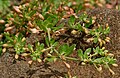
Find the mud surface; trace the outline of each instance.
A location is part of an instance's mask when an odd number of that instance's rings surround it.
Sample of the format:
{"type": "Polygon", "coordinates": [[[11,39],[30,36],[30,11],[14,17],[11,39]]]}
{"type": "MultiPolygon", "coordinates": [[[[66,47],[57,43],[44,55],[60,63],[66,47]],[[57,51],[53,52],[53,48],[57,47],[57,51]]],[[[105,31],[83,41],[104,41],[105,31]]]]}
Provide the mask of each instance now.
{"type": "MultiPolygon", "coordinates": [[[[70,62],[71,68],[71,72],[72,76],[78,76],[78,78],[120,78],[120,15],[120,11],[113,10],[107,9],[96,9],[94,10],[88,11],[88,14],[91,16],[96,16],[97,18],[96,24],[98,23],[103,25],[104,27],[106,23],[108,23],[110,27],[110,31],[111,29],[109,36],[111,38],[111,42],[110,43],[106,45],[109,51],[110,51],[115,54],[115,58],[117,59],[117,63],[119,66],[117,67],[110,67],[114,70],[115,74],[116,75],[111,75],[111,74],[107,69],[103,69],[103,71],[102,72],[98,72],[93,65],[87,65],[83,66],[78,64],[80,63],[70,62]]],[[[55,63],[44,64],[40,63],[35,63],[30,66],[27,62],[28,62],[28,60],[24,60],[20,59],[16,60],[14,58],[14,53],[8,52],[7,52],[3,54],[2,55],[0,58],[0,78],[64,78],[64,76],[67,72],[68,69],[66,68],[65,67],[63,63],[59,61],[55,63]]],[[[37,35],[34,35],[34,39],[36,37],[37,35]]]]}

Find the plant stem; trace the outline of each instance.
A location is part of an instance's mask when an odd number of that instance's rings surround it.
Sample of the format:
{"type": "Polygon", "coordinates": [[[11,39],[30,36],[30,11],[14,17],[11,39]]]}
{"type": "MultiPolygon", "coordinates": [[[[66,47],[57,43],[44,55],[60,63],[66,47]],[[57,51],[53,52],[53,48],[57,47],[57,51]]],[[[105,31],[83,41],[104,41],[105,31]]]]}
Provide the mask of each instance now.
{"type": "Polygon", "coordinates": [[[50,47],[45,49],[44,49],[40,52],[44,52],[49,50],[53,48],[54,47],[50,47]]]}
{"type": "Polygon", "coordinates": [[[97,55],[99,53],[94,53],[96,54],[93,54],[87,57],[89,57],[90,58],[97,55]]]}
{"type": "Polygon", "coordinates": [[[65,57],[65,58],[70,60],[79,61],[79,59],[70,57],[65,57]]]}
{"type": "Polygon", "coordinates": [[[50,33],[51,29],[50,28],[46,28],[47,30],[49,42],[51,40],[50,33]]]}

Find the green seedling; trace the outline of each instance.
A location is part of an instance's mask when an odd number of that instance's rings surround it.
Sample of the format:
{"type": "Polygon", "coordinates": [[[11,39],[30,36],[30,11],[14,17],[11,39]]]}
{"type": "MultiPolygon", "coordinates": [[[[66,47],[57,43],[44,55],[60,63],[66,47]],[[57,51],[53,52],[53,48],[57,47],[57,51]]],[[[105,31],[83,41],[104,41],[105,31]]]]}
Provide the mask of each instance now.
{"type": "Polygon", "coordinates": [[[97,55],[104,56],[108,53],[108,50],[106,50],[105,51],[104,46],[101,50],[100,47],[95,47],[97,48],[93,48],[94,55],[93,53],[91,56],[97,55]]]}
{"type": "Polygon", "coordinates": [[[38,41],[35,45],[35,50],[32,45],[30,45],[29,43],[28,48],[31,53],[31,55],[29,55],[33,58],[31,59],[35,61],[38,59],[41,59],[41,55],[43,54],[44,46],[43,42],[41,45],[38,41]]]}
{"type": "Polygon", "coordinates": [[[116,62],[115,64],[116,61],[117,60],[112,57],[114,56],[111,56],[108,54],[108,50],[103,49],[105,48],[100,49],[99,47],[95,47],[97,48],[93,48],[93,52],[92,53],[91,48],[86,49],[86,50],[84,53],[80,48],[78,51],[78,55],[81,59],[82,63],[80,64],[84,64],[83,65],[87,63],[93,64],[96,68],[98,71],[102,71],[102,69],[101,65],[102,65],[109,69],[112,74],[114,74],[114,72],[110,69],[109,65],[117,66],[116,62]],[[98,66],[100,67],[97,67],[98,66]]]}
{"type": "Polygon", "coordinates": [[[26,43],[25,39],[22,34],[18,34],[18,37],[17,35],[13,36],[12,34],[12,36],[8,33],[4,33],[4,34],[6,38],[5,42],[6,41],[5,45],[4,43],[3,46],[4,47],[13,47],[15,50],[16,54],[20,54],[24,52],[25,50],[24,51],[25,43],[26,43]]]}
{"type": "MultiPolygon", "coordinates": [[[[102,40],[102,37],[105,38],[106,35],[110,32],[110,28],[108,27],[107,26],[104,30],[101,25],[100,27],[99,25],[99,28],[98,29],[90,30],[90,35],[92,35],[94,39],[93,39],[95,44],[96,43],[99,41],[101,44],[102,40]]],[[[103,40],[104,40],[104,39],[103,39],[103,40]]]]}
{"type": "MultiPolygon", "coordinates": [[[[109,56],[108,51],[108,50],[103,49],[105,48],[100,49],[99,47],[95,47],[97,48],[93,48],[93,53],[91,49],[91,48],[86,49],[86,51],[84,53],[80,48],[78,51],[78,55],[81,59],[81,61],[86,62],[91,62],[93,58],[94,59],[97,59],[97,57],[101,57],[99,56],[104,57],[105,57],[109,56]]],[[[111,58],[112,58],[112,57],[111,56],[111,58]]]]}
{"type": "MultiPolygon", "coordinates": [[[[84,13],[83,15],[82,13],[79,17],[79,18],[76,19],[75,16],[71,16],[68,22],[69,27],[83,32],[87,32],[88,30],[89,27],[93,24],[95,20],[91,19],[93,18],[88,18],[88,16],[84,13]],[[77,21],[78,20],[80,21],[77,21]],[[82,23],[82,24],[81,25],[81,23],[82,23]]],[[[89,33],[85,33],[87,34],[89,33]]]]}
{"type": "MultiPolygon", "coordinates": [[[[29,44],[28,47],[28,48],[31,53],[32,60],[37,61],[35,60],[42,59],[42,57],[41,59],[42,54],[46,52],[49,57],[50,54],[48,52],[55,47],[53,46],[46,48],[45,49],[43,42],[41,45],[38,41],[35,45],[35,47],[33,47],[33,46],[29,44]]],[[[45,58],[47,58],[46,56],[45,58]]]]}
{"type": "Polygon", "coordinates": [[[115,67],[119,65],[116,64],[116,59],[112,58],[114,57],[107,56],[105,57],[97,58],[92,60],[92,62],[98,71],[102,71],[102,69],[100,69],[101,65],[102,65],[106,68],[108,68],[110,72],[114,75],[115,74],[113,70],[111,69],[109,65],[113,65],[114,66],[115,64],[115,67]],[[99,66],[99,67],[98,68],[98,66],[99,66]]]}
{"type": "Polygon", "coordinates": [[[25,50],[24,48],[26,43],[25,37],[22,36],[22,34],[17,35],[19,36],[15,36],[14,41],[14,46],[15,52],[18,54],[20,54],[26,51],[25,50]]]}

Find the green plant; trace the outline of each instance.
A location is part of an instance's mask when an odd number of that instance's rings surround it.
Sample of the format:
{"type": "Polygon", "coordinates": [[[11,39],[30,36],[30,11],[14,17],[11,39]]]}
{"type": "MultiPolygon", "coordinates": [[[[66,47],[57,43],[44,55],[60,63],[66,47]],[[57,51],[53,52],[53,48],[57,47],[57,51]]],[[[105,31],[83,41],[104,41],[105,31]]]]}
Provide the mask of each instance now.
{"type": "Polygon", "coordinates": [[[29,51],[30,49],[31,55],[30,54],[31,57],[33,58],[31,59],[36,61],[37,59],[41,59],[41,56],[44,51],[44,44],[40,44],[38,41],[35,45],[35,51],[32,46],[32,45],[29,44],[28,47],[29,51]]]}
{"type": "Polygon", "coordinates": [[[24,52],[26,50],[24,48],[26,43],[25,39],[26,38],[22,36],[22,34],[17,35],[19,36],[15,36],[14,41],[14,48],[17,54],[20,54],[24,52]]]}
{"type": "Polygon", "coordinates": [[[38,41],[35,45],[35,51],[33,47],[31,47],[33,46],[29,44],[28,47],[29,51],[31,52],[31,56],[33,60],[41,59],[41,55],[44,53],[48,53],[47,54],[48,57],[42,58],[48,61],[51,61],[53,59],[54,61],[53,57],[54,58],[56,57],[50,55],[53,53],[53,50],[58,43],[56,42],[52,39],[49,41],[47,36],[45,40],[46,42],[46,44],[48,48],[45,48],[43,42],[41,45],[38,41]],[[50,56],[51,56],[51,57],[50,58],[50,56]]]}
{"type": "Polygon", "coordinates": [[[13,36],[15,35],[11,35],[8,33],[4,33],[4,34],[6,38],[5,42],[7,43],[3,44],[3,47],[13,47],[15,50],[16,54],[20,54],[24,52],[25,51],[24,48],[26,43],[25,39],[22,34],[20,34],[13,36]]]}
{"type": "Polygon", "coordinates": [[[71,16],[68,22],[69,27],[76,31],[76,32],[72,33],[75,34],[77,32],[86,33],[85,34],[85,36],[88,38],[84,41],[88,43],[90,43],[91,42],[93,46],[94,47],[88,48],[84,51],[81,49],[79,49],[77,50],[78,54],[79,58],[80,56],[80,60],[82,63],[80,64],[87,64],[89,63],[94,65],[98,70],[98,71],[100,70],[101,71],[102,69],[99,69],[102,68],[101,65],[102,65],[108,68],[113,75],[115,73],[110,69],[109,65],[114,65],[118,66],[115,63],[115,59],[112,58],[114,57],[110,55],[114,55],[112,54],[107,50],[105,50],[104,44],[105,46],[106,42],[110,42],[110,38],[108,37],[107,36],[107,35],[110,31],[110,29],[107,23],[105,27],[98,25],[98,27],[94,28],[95,27],[91,27],[95,22],[95,17],[89,18],[88,17],[86,14],[83,14],[77,18],[74,17],[76,16],[71,16]],[[98,65],[100,68],[97,67],[98,65]],[[79,21],[76,20],[80,19],[79,20],[79,21]]]}
{"type": "Polygon", "coordinates": [[[86,31],[87,33],[89,31],[89,27],[93,24],[94,24],[95,20],[94,16],[92,19],[92,17],[88,18],[88,15],[84,13],[82,14],[78,17],[74,16],[71,16],[69,20],[68,19],[68,24],[70,28],[79,30],[80,31],[85,32],[87,35],[86,31]]]}
{"type": "Polygon", "coordinates": [[[98,47],[95,48],[94,47],[92,52],[91,48],[86,49],[86,50],[84,53],[80,48],[78,51],[78,55],[81,59],[83,65],[84,64],[91,63],[92,64],[96,67],[98,71],[102,71],[102,66],[100,65],[102,65],[109,69],[112,74],[114,74],[114,72],[110,69],[109,65],[116,65],[117,66],[115,62],[117,60],[112,57],[114,56],[110,56],[114,54],[109,53],[107,49],[106,51],[104,47],[101,49],[98,47]],[[99,67],[100,68],[97,67],[98,65],[99,67]]]}
{"type": "MultiPolygon", "coordinates": [[[[46,1],[41,1],[41,3],[37,0],[33,0],[32,2],[28,3],[18,6],[13,6],[13,11],[9,14],[7,16],[7,20],[5,26],[5,31],[3,35],[4,35],[5,39],[0,42],[0,54],[1,54],[3,47],[7,48],[11,47],[14,48],[16,55],[18,55],[26,57],[27,54],[34,61],[42,62],[46,63],[50,62],[54,62],[58,60],[62,61],[68,69],[68,77],[71,77],[70,70],[70,65],[66,62],[71,61],[76,61],[83,62],[80,64],[92,64],[96,67],[98,71],[101,71],[102,66],[103,66],[107,67],[114,75],[114,73],[110,68],[109,66],[111,65],[118,66],[115,62],[114,56],[110,56],[114,54],[108,52],[110,51],[103,49],[105,48],[104,46],[106,42],[110,42],[110,38],[106,36],[110,31],[110,29],[107,24],[104,28],[104,26],[93,26],[96,21],[95,17],[90,17],[86,14],[85,13],[77,16],[75,14],[71,14],[71,15],[67,22],[63,20],[65,23],[61,22],[60,20],[65,13],[65,10],[61,9],[63,7],[67,6],[68,9],[75,8],[72,2],[60,0],[58,0],[62,2],[58,3],[60,2],[54,0],[46,1]],[[29,35],[33,34],[33,33],[38,35],[39,37],[40,35],[40,39],[39,39],[33,43],[29,44],[26,44],[26,39],[25,37],[29,38],[28,34],[29,35]],[[66,42],[70,37],[74,41],[72,42],[66,42]],[[81,44],[82,42],[88,45],[87,47],[83,48],[81,46],[85,47],[83,46],[85,45],[81,44]],[[79,56],[73,57],[71,56],[75,53],[79,54],[77,55],[79,56]],[[57,34],[58,39],[54,38],[57,34]],[[13,31],[15,28],[15,32],[12,33],[12,29],[13,31]],[[63,36],[67,34],[67,36],[63,37],[63,36]],[[89,42],[91,44],[89,47],[89,42]],[[63,41],[62,45],[61,41],[63,41]],[[74,36],[77,35],[77,37],[74,36]],[[66,41],[63,40],[66,39],[66,41]]],[[[78,12],[79,9],[82,8],[82,4],[81,6],[76,10],[78,12]]],[[[77,2],[76,5],[80,5],[77,2]]],[[[75,1],[79,2],[79,0],[75,1]]],[[[77,77],[72,77],[75,78],[77,77]]]]}
{"type": "Polygon", "coordinates": [[[90,35],[94,36],[93,37],[94,43],[97,43],[99,40],[100,44],[102,41],[101,37],[102,38],[104,38],[103,41],[104,39],[105,41],[105,36],[110,32],[110,28],[108,27],[107,26],[104,30],[102,27],[103,26],[98,26],[100,27],[97,29],[90,30],[90,35]]]}

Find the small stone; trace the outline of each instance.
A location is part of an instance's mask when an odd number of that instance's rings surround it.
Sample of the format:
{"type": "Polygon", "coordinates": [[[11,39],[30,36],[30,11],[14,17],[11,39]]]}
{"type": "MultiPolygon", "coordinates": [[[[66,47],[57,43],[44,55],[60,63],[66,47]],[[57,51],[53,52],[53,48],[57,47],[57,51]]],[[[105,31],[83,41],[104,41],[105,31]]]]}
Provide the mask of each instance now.
{"type": "Polygon", "coordinates": [[[4,24],[6,22],[4,20],[0,20],[0,24],[4,24]]]}
{"type": "Polygon", "coordinates": [[[15,54],[15,59],[18,59],[19,57],[19,55],[17,54],[15,54]]]}
{"type": "Polygon", "coordinates": [[[31,60],[27,62],[29,63],[27,64],[30,64],[31,65],[33,61],[31,60]]]}

